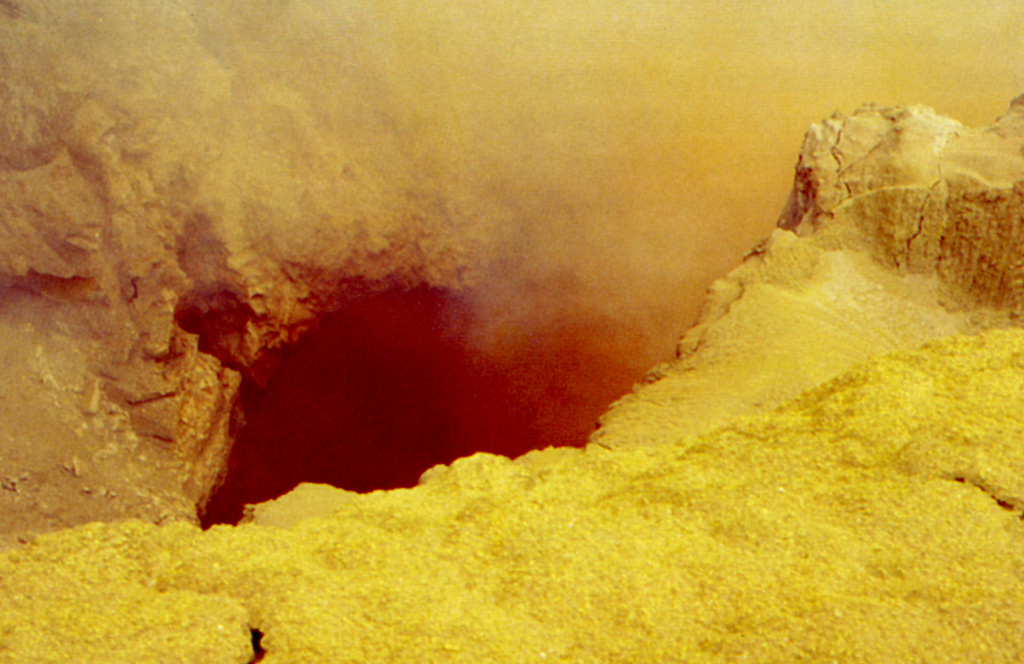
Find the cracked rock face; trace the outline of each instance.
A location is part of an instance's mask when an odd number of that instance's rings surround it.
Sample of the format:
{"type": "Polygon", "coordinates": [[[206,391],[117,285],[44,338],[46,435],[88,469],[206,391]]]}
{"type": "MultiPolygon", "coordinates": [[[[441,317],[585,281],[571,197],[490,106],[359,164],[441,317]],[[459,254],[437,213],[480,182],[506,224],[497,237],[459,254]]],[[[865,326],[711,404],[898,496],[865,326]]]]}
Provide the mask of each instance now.
{"type": "MultiPolygon", "coordinates": [[[[245,34],[245,13],[228,20],[192,21],[184,4],[158,9],[146,2],[108,3],[80,21],[45,3],[0,3],[0,350],[7,359],[0,395],[0,478],[0,547],[29,538],[32,533],[99,519],[191,520],[223,476],[233,440],[231,427],[243,375],[258,383],[272,373],[280,351],[316,324],[317,317],[367,293],[424,285],[458,290],[470,278],[485,224],[468,221],[413,169],[374,109],[354,109],[334,127],[314,124],[308,104],[328,93],[358,99],[383,95],[355,70],[334,77],[334,89],[301,96],[275,86],[273,75],[243,81],[246,51],[229,34],[192,34],[196,26],[223,25],[245,34]],[[142,34],[150,35],[151,49],[127,48],[142,34]],[[100,25],[104,39],[91,38],[100,25]]],[[[290,84],[305,85],[297,73],[290,84]]]]}
{"type": "Polygon", "coordinates": [[[985,129],[969,129],[926,108],[890,109],[867,107],[848,117],[838,114],[808,132],[799,160],[793,194],[779,225],[802,236],[821,233],[839,235],[846,244],[859,239],[876,259],[902,273],[938,274],[953,304],[963,306],[989,305],[1005,309],[1013,316],[1021,316],[1024,276],[1019,258],[1024,242],[1024,214],[1022,206],[1024,147],[1020,131],[1023,116],[1020,102],[1015,100],[1007,114],[985,129]]]}

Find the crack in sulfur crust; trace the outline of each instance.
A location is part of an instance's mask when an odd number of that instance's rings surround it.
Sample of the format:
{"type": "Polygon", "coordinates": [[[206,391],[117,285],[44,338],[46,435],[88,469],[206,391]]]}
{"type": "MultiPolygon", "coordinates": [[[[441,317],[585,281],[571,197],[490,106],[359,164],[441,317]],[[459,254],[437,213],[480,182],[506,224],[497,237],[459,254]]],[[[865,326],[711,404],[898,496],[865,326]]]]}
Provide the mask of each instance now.
{"type": "Polygon", "coordinates": [[[1017,500],[1001,492],[993,490],[986,486],[985,483],[964,477],[956,476],[953,481],[975,487],[994,501],[997,505],[1003,509],[1011,512],[1017,514],[1020,520],[1024,520],[1024,505],[1017,500]]]}

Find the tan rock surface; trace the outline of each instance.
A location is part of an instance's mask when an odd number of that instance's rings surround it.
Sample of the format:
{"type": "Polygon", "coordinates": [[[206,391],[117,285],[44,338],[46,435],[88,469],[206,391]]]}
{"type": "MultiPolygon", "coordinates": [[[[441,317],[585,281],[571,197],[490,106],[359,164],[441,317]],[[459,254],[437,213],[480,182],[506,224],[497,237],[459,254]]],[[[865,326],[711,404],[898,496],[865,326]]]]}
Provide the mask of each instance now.
{"type": "Polygon", "coordinates": [[[678,361],[651,372],[650,384],[611,407],[593,440],[608,444],[664,442],[725,423],[737,415],[764,411],[869,357],[898,348],[915,348],[925,340],[961,332],[1019,324],[1024,286],[1020,257],[1024,252],[1024,201],[1020,182],[1024,182],[1024,105],[1017,99],[1006,114],[988,129],[969,129],[926,108],[862,108],[851,116],[837,114],[808,131],[799,159],[792,195],[773,235],[748,255],[743,264],[712,285],[701,318],[679,343],[678,361]]]}
{"type": "Polygon", "coordinates": [[[334,513],[286,528],[252,525],[199,530],[190,525],[94,524],[45,536],[0,558],[0,662],[247,662],[251,656],[250,629],[260,630],[265,662],[462,661],[670,662],[787,661],[1010,663],[1024,658],[1024,411],[1024,332],[1013,330],[950,338],[870,361],[772,412],[668,445],[546,449],[515,460],[481,454],[429,472],[416,489],[341,496],[334,513]]]}
{"type": "MultiPolygon", "coordinates": [[[[99,2],[82,11],[33,0],[0,5],[0,334],[6,379],[0,387],[0,480],[0,549],[39,532],[102,518],[191,519],[223,475],[233,441],[230,424],[243,371],[257,381],[272,372],[276,353],[353,295],[425,284],[457,288],[467,279],[481,236],[501,215],[475,214],[439,197],[439,188],[401,147],[381,108],[397,107],[368,71],[353,67],[334,73],[329,87],[274,54],[285,42],[255,9],[236,12],[234,3],[99,2]],[[311,108],[320,104],[340,109],[329,126],[314,119],[311,108]]],[[[361,56],[353,45],[308,45],[307,57],[317,60],[316,48],[341,51],[321,54],[346,63],[361,56]]]]}

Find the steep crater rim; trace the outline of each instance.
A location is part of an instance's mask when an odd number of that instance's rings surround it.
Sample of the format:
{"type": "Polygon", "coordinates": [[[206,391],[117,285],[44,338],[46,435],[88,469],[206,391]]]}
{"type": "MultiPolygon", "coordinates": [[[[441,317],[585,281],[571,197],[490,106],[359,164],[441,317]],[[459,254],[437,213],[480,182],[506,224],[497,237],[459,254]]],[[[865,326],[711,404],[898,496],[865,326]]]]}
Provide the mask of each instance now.
{"type": "MultiPolygon", "coordinates": [[[[200,509],[202,525],[239,522],[245,505],[276,498],[303,482],[323,483],[358,492],[414,486],[426,469],[481,450],[516,457],[547,442],[514,384],[470,344],[473,317],[470,307],[459,295],[440,288],[422,287],[365,296],[332,313],[322,315],[314,328],[294,344],[276,352],[275,368],[264,385],[255,376],[245,375],[235,408],[231,434],[234,442],[222,482],[200,509]]],[[[238,298],[221,292],[200,305],[194,302],[179,312],[179,324],[200,336],[201,349],[227,357],[250,312],[238,298]]]]}

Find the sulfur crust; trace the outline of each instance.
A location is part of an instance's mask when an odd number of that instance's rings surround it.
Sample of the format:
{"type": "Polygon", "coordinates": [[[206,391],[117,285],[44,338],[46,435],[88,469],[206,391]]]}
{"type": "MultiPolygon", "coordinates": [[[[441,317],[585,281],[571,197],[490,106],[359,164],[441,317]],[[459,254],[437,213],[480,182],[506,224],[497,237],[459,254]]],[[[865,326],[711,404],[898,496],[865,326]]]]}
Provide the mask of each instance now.
{"type": "Polygon", "coordinates": [[[248,662],[252,656],[250,629],[264,633],[265,662],[718,662],[722,661],[1011,662],[1024,660],[1024,384],[1024,332],[1012,330],[949,338],[870,361],[768,414],[734,422],[714,432],[655,447],[548,449],[512,461],[482,453],[437,470],[417,489],[343,496],[333,514],[280,528],[249,524],[201,531],[191,525],[94,524],[42,536],[30,546],[0,557],[0,662],[248,662]]]}

